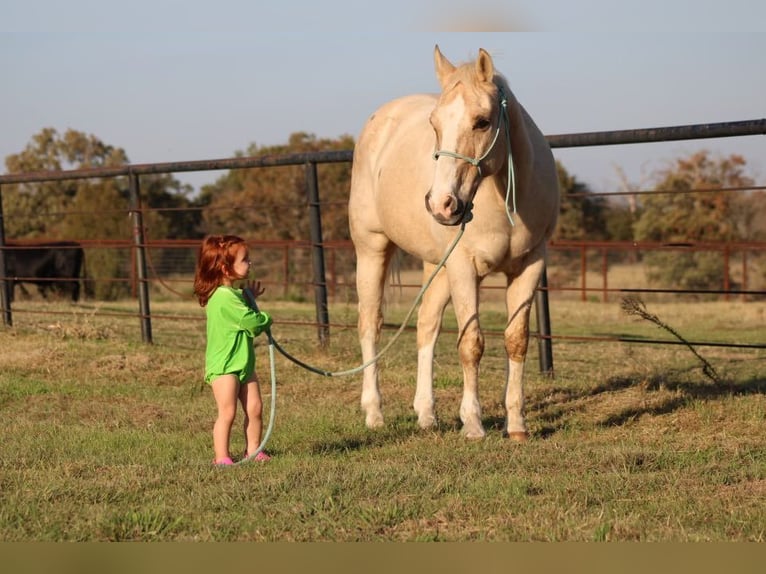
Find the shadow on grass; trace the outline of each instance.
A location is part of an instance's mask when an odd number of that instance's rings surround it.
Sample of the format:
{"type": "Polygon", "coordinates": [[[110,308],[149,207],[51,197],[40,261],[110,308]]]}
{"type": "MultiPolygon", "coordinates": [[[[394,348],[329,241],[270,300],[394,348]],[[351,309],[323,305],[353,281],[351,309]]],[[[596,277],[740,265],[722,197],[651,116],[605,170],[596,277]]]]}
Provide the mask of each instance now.
{"type": "MultiPolygon", "coordinates": [[[[717,385],[708,381],[696,382],[683,377],[683,372],[657,374],[649,377],[642,374],[614,377],[601,384],[588,389],[580,389],[556,387],[552,389],[548,389],[544,398],[530,402],[528,410],[536,413],[537,419],[544,424],[534,432],[536,437],[547,438],[564,429],[572,426],[571,415],[588,411],[589,406],[585,399],[608,395],[634,388],[638,388],[649,397],[648,393],[664,390],[673,393],[656,402],[644,401],[621,408],[613,414],[606,415],[594,424],[600,427],[621,426],[645,415],[662,415],[674,412],[694,401],[714,401],[724,397],[766,394],[766,378],[759,377],[741,381],[725,381],[717,385]]],[[[503,420],[492,420],[491,424],[501,429],[503,420]]]]}
{"type": "Polygon", "coordinates": [[[370,430],[365,427],[362,419],[358,432],[354,430],[354,436],[340,435],[335,439],[318,441],[312,444],[310,448],[311,453],[315,455],[325,455],[340,454],[383,447],[405,440],[422,431],[417,427],[415,417],[390,417],[382,428],[370,430]]]}
{"type": "MultiPolygon", "coordinates": [[[[315,455],[324,455],[341,454],[370,449],[386,447],[415,438],[427,436],[433,436],[445,438],[459,435],[462,429],[462,423],[457,415],[449,413],[437,417],[438,422],[435,428],[421,429],[417,423],[417,417],[413,410],[413,414],[402,414],[387,417],[384,427],[372,430],[365,427],[363,421],[360,421],[360,429],[352,436],[339,436],[334,440],[324,440],[313,443],[310,448],[311,453],[315,455]]],[[[489,417],[482,418],[485,429],[490,430],[494,428],[499,430],[503,429],[503,421],[497,417],[489,417]]]]}
{"type": "MultiPolygon", "coordinates": [[[[528,397],[527,415],[535,415],[533,437],[540,439],[546,439],[564,430],[591,424],[600,427],[622,426],[645,415],[664,415],[680,410],[693,401],[713,401],[724,397],[766,394],[766,378],[760,377],[742,381],[728,381],[721,384],[714,384],[707,381],[696,382],[688,380],[688,373],[677,372],[660,374],[648,377],[643,374],[613,377],[591,388],[553,387],[545,388],[545,397],[528,397]],[[658,401],[632,401],[630,405],[625,405],[591,423],[574,420],[574,415],[586,416],[592,405],[587,399],[609,396],[630,389],[640,389],[643,397],[650,398],[653,392],[670,391],[658,401]]],[[[341,454],[383,447],[429,433],[446,436],[461,432],[462,423],[457,416],[445,413],[440,417],[437,428],[426,430],[418,428],[416,415],[412,413],[388,417],[385,427],[369,431],[360,420],[359,431],[354,431],[353,436],[341,435],[332,440],[320,440],[311,445],[310,449],[313,455],[341,454]]],[[[505,422],[504,415],[485,413],[481,420],[487,432],[504,432],[505,422]]],[[[487,410],[502,411],[502,405],[498,404],[487,410]]]]}

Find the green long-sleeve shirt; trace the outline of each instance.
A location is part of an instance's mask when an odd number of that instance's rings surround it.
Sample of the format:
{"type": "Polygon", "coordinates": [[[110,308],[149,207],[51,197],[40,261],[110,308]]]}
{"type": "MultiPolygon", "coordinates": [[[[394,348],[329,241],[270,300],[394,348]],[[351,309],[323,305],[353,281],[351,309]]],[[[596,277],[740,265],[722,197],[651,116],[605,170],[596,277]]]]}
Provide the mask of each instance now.
{"type": "Polygon", "coordinates": [[[255,368],[255,355],[253,347],[253,338],[266,330],[272,322],[268,313],[254,311],[247,304],[241,290],[221,285],[215,290],[209,300],[206,307],[207,327],[206,325],[207,341],[205,363],[205,380],[208,384],[215,378],[224,374],[237,374],[241,383],[245,383],[251,378],[255,368]]]}

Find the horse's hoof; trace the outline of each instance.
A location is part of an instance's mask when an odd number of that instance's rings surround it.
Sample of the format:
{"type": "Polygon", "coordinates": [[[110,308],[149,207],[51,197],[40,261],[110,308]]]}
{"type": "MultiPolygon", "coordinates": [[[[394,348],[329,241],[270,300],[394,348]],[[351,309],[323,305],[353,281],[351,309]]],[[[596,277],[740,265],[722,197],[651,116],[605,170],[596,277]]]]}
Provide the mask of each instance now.
{"type": "Polygon", "coordinates": [[[474,428],[470,429],[466,427],[463,428],[462,433],[464,437],[468,439],[477,440],[485,438],[486,434],[483,428],[480,425],[478,428],[474,428]]]}
{"type": "Polygon", "coordinates": [[[437,425],[437,421],[434,415],[428,415],[426,416],[418,416],[418,425],[420,429],[425,430],[434,429],[437,425]]]}
{"type": "Polygon", "coordinates": [[[523,431],[508,432],[508,438],[513,441],[518,443],[522,443],[527,442],[529,437],[527,432],[523,431]]]}
{"type": "Polygon", "coordinates": [[[380,428],[384,426],[384,420],[382,414],[376,414],[372,415],[367,415],[365,421],[366,427],[369,429],[376,429],[380,428]]]}

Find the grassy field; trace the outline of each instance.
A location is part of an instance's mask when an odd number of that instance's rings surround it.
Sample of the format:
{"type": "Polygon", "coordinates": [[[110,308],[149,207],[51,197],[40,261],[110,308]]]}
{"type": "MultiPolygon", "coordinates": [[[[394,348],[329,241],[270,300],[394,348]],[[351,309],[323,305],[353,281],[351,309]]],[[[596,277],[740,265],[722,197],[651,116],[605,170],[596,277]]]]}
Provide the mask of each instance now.
{"type": "MultiPolygon", "coordinates": [[[[697,350],[721,376],[718,385],[703,374],[699,359],[684,347],[564,339],[553,341],[555,378],[538,373],[536,343],[531,341],[527,367],[527,411],[532,440],[520,446],[501,437],[504,363],[501,337],[489,335],[482,367],[481,399],[487,438],[472,442],[461,437],[458,412],[462,386],[453,333],[441,337],[436,366],[437,431],[419,431],[412,408],[415,371],[414,333],[408,330],[382,360],[385,428],[368,432],[359,407],[360,377],[327,378],[303,371],[278,355],[275,427],[268,445],[273,461],[221,469],[212,467],[211,431],[215,410],[211,392],[201,384],[204,342],[202,311],[193,303],[152,303],[153,323],[154,345],[141,344],[138,319],[115,316],[137,310],[131,301],[111,304],[18,302],[13,328],[0,328],[0,404],[5,422],[0,433],[0,541],[764,541],[766,524],[766,350],[701,347],[697,350]]],[[[649,309],[689,340],[764,343],[765,303],[715,303],[649,303],[649,309]]],[[[264,300],[261,305],[275,316],[274,335],[283,347],[306,362],[330,371],[352,368],[361,362],[354,328],[333,327],[328,349],[317,348],[315,328],[299,324],[315,315],[310,305],[264,300]]],[[[617,303],[582,303],[552,298],[552,324],[556,335],[609,337],[624,336],[673,339],[656,326],[624,314],[617,303]]],[[[267,407],[271,396],[266,339],[258,340],[259,371],[267,407]]],[[[482,312],[482,323],[491,332],[503,329],[503,309],[490,303],[482,312]]],[[[333,305],[330,311],[333,324],[354,324],[354,306],[333,305]]],[[[408,310],[392,303],[386,321],[394,326],[408,310]]],[[[242,448],[240,432],[234,433],[233,452],[242,448]]]]}

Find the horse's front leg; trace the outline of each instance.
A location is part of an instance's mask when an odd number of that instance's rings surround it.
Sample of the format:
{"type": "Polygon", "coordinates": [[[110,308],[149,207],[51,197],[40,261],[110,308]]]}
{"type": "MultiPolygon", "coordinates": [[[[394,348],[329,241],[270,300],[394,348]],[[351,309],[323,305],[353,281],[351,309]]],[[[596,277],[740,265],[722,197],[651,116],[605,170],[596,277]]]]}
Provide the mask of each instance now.
{"type": "Polygon", "coordinates": [[[544,246],[529,254],[530,260],[517,277],[509,281],[506,293],[506,301],[509,321],[504,333],[505,346],[508,357],[508,365],[504,399],[506,411],[506,425],[505,432],[510,439],[520,442],[527,441],[528,435],[524,412],[524,400],[523,375],[529,337],[529,317],[534,294],[544,267],[544,246]]]}
{"type": "MultiPolygon", "coordinates": [[[[382,310],[383,291],[387,268],[392,253],[391,249],[380,251],[368,251],[357,248],[357,289],[359,302],[358,311],[358,331],[363,364],[368,364],[376,355],[383,319],[382,310]]],[[[383,426],[382,402],[378,384],[379,370],[377,361],[364,367],[361,401],[361,406],[365,414],[365,425],[371,429],[383,426]]]]}
{"type": "MultiPolygon", "coordinates": [[[[444,309],[450,298],[449,281],[446,272],[442,269],[434,278],[424,295],[418,314],[417,331],[418,364],[417,379],[417,384],[413,407],[418,416],[418,423],[421,429],[431,428],[437,424],[434,407],[433,382],[433,371],[434,351],[441,327],[444,309]]],[[[429,279],[435,268],[434,264],[424,264],[423,277],[424,283],[429,279]]]]}
{"type": "Polygon", "coordinates": [[[484,350],[484,338],[480,327],[478,309],[478,293],[479,281],[472,266],[466,265],[459,267],[454,265],[449,268],[450,284],[453,304],[459,328],[458,351],[463,373],[464,386],[460,410],[460,417],[463,424],[462,433],[468,438],[484,438],[485,432],[481,419],[481,409],[478,389],[479,366],[484,350]]]}

